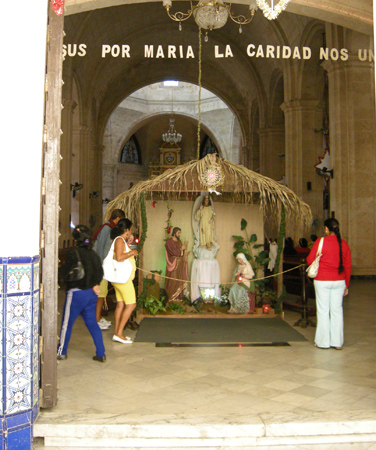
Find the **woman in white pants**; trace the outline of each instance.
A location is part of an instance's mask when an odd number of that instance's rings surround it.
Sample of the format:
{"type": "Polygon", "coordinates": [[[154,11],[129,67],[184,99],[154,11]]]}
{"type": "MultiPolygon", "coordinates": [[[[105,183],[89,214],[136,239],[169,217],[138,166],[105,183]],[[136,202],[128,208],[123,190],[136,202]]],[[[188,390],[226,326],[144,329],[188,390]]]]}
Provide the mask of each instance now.
{"type": "Polygon", "coordinates": [[[342,305],[343,297],[347,295],[348,291],[351,273],[351,253],[347,242],[341,239],[338,220],[329,217],[324,223],[324,229],[325,237],[316,240],[307,258],[307,264],[311,264],[314,260],[321,240],[323,238],[322,253],[320,260],[318,273],[314,280],[315,293],[316,297],[317,323],[314,345],[319,348],[326,349],[332,347],[341,351],[344,341],[343,310],[342,305]]]}

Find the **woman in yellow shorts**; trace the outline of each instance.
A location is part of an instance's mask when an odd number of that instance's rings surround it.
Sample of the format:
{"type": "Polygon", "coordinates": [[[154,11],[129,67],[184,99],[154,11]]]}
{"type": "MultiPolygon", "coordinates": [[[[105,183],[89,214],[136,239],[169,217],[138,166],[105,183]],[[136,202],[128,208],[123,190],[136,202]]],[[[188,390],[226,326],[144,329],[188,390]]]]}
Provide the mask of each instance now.
{"type": "Polygon", "coordinates": [[[136,267],[135,258],[138,254],[137,250],[131,250],[127,243],[127,239],[130,237],[132,229],[132,223],[129,219],[125,218],[119,220],[115,228],[112,229],[110,235],[111,239],[115,239],[114,254],[114,258],[120,262],[129,259],[132,266],[132,271],[127,283],[112,283],[115,290],[117,305],[115,311],[115,329],[112,341],[124,344],[132,344],[132,340],[128,337],[123,336],[123,332],[126,324],[136,306],[136,296],[133,281],[135,275],[136,267]]]}

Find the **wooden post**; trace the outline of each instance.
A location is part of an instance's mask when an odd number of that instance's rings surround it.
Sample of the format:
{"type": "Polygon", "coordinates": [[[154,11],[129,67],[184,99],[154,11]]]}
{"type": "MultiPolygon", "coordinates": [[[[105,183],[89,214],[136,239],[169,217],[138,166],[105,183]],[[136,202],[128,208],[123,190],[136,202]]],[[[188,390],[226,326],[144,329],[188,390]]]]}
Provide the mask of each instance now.
{"type": "Polygon", "coordinates": [[[49,16],[47,45],[45,118],[44,131],[43,190],[42,222],[41,226],[42,230],[41,246],[43,250],[41,277],[41,330],[42,340],[40,394],[40,407],[45,408],[55,406],[57,402],[57,316],[58,294],[58,241],[59,205],[60,143],[60,137],[62,82],[62,60],[63,29],[64,17],[56,15],[49,1],[49,16]]]}

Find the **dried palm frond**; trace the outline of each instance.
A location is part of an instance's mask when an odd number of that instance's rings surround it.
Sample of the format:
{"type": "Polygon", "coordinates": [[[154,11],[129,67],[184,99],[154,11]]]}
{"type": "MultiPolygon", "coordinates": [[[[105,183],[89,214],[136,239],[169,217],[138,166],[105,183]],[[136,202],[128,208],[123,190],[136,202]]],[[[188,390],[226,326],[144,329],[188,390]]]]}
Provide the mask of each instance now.
{"type": "MultiPolygon", "coordinates": [[[[268,215],[272,222],[277,223],[280,216],[281,205],[285,206],[286,223],[294,229],[297,234],[303,235],[305,231],[309,230],[312,220],[312,214],[309,206],[298,198],[292,190],[274,180],[259,174],[243,166],[234,164],[221,158],[215,154],[210,154],[200,160],[194,160],[173,169],[169,169],[155,178],[140,182],[118,196],[108,204],[104,218],[108,220],[113,210],[117,208],[123,209],[127,217],[134,221],[139,220],[140,208],[140,198],[141,194],[152,200],[153,196],[167,200],[179,199],[180,197],[207,191],[207,188],[200,183],[200,175],[206,173],[214,163],[219,165],[224,175],[224,180],[222,185],[215,189],[222,194],[230,195],[233,201],[249,204],[259,203],[264,216],[268,215]]],[[[215,201],[222,201],[220,197],[215,201]]]]}

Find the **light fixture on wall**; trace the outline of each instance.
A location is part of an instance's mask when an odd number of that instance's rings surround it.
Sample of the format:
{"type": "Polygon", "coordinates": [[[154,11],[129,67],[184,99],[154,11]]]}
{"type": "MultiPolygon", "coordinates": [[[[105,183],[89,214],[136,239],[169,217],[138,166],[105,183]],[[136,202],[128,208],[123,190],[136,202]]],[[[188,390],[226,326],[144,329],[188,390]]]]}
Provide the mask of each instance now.
{"type": "Polygon", "coordinates": [[[70,186],[70,190],[71,188],[73,198],[75,198],[76,194],[77,191],[82,189],[83,188],[83,184],[79,184],[77,181],[75,184],[71,184],[70,186]]]}
{"type": "Polygon", "coordinates": [[[175,123],[175,119],[174,118],[170,118],[170,126],[167,132],[161,135],[164,142],[171,144],[175,144],[181,141],[182,139],[182,134],[178,133],[175,128],[174,123],[175,123]]]}
{"type": "Polygon", "coordinates": [[[102,200],[102,204],[108,204],[111,200],[107,198],[103,199],[102,200]]]}
{"type": "Polygon", "coordinates": [[[225,25],[229,16],[231,20],[239,25],[239,32],[242,33],[242,26],[251,22],[255,13],[259,7],[262,11],[264,16],[270,20],[276,19],[281,12],[285,9],[290,0],[280,0],[278,3],[273,0],[249,0],[249,14],[247,18],[245,15],[234,13],[231,8],[231,3],[227,3],[216,0],[199,0],[197,4],[193,5],[192,0],[190,0],[190,9],[186,12],[181,12],[171,13],[170,9],[172,5],[172,0],[163,0],[163,4],[166,9],[168,16],[173,20],[179,23],[179,30],[183,29],[181,23],[189,18],[193,15],[194,19],[199,27],[205,30],[212,30],[221,28],[225,25]]]}

